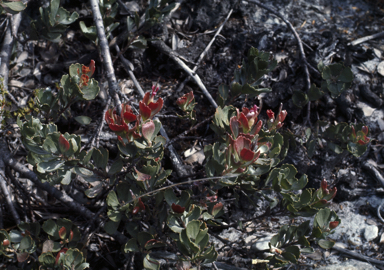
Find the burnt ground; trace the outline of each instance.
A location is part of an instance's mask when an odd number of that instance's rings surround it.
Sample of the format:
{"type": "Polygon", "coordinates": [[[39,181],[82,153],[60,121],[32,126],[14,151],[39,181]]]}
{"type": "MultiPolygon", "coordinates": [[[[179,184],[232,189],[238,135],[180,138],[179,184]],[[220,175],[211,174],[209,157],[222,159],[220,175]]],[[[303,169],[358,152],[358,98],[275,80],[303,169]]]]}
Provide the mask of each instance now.
{"type": "MultiPolygon", "coordinates": [[[[246,56],[249,49],[253,47],[273,53],[278,62],[276,69],[265,77],[262,86],[271,88],[272,92],[262,96],[264,114],[268,108],[277,112],[280,102],[288,113],[284,127],[296,134],[296,148],[290,150],[284,162],[294,164],[301,174],[308,174],[309,187],[318,187],[322,178],[339,189],[334,207],[348,201],[354,201],[368,194],[380,197],[384,182],[380,182],[384,159],[383,141],[384,117],[382,98],[384,94],[383,73],[378,66],[384,59],[384,44],[382,36],[356,45],[348,44],[358,38],[382,32],[384,27],[384,10],[380,9],[381,1],[339,0],[294,0],[270,1],[267,5],[290,21],[302,39],[307,60],[315,68],[320,60],[327,64],[341,62],[351,67],[355,77],[352,86],[334,101],[327,94],[320,100],[311,104],[310,123],[304,125],[308,108],[297,108],[291,100],[293,91],[305,91],[305,75],[296,40],[284,22],[269,12],[247,1],[196,1],[188,0],[182,2],[180,7],[165,24],[156,26],[144,34],[148,39],[160,38],[180,55],[194,63],[215,34],[214,30],[222,23],[232,8],[233,12],[196,72],[215,99],[219,84],[229,84],[233,78],[234,71],[246,56]],[[338,155],[326,147],[318,148],[311,159],[306,155],[305,140],[305,129],[319,120],[335,123],[346,122],[363,122],[369,126],[371,142],[366,153],[358,159],[350,155],[338,155]],[[346,175],[339,171],[354,171],[346,175]]],[[[21,102],[26,102],[36,88],[54,87],[73,62],[88,64],[92,58],[100,63],[97,47],[82,35],[76,23],[69,27],[63,42],[57,44],[43,41],[17,45],[11,66],[10,91],[21,102]]],[[[138,50],[128,50],[124,55],[135,67],[134,74],[146,91],[160,78],[161,89],[160,95],[166,102],[159,118],[171,139],[190,128],[193,123],[173,117],[180,112],[175,103],[177,98],[193,89],[197,104],[196,111],[198,123],[214,114],[215,110],[193,81],[189,81],[181,91],[176,91],[187,75],[171,58],[157,49],[149,40],[147,48],[138,50]]],[[[240,218],[251,222],[247,228],[233,227],[238,235],[233,239],[219,231],[213,233],[221,238],[219,257],[222,269],[251,268],[249,261],[245,262],[239,259],[262,258],[263,254],[247,247],[246,238],[253,232],[259,236],[264,232],[274,233],[287,218],[276,216],[252,220],[265,211],[265,202],[258,200],[255,206],[249,206],[245,198],[241,198],[238,207],[231,203],[231,194],[222,193],[222,200],[227,202],[226,210],[227,224],[233,224],[240,218]]],[[[108,85],[105,79],[103,68],[98,64],[96,78],[101,82],[102,90],[96,101],[90,104],[76,104],[70,109],[92,118],[93,123],[85,128],[79,126],[71,117],[58,123],[61,132],[78,132],[84,137],[92,135],[102,117],[102,110],[106,102],[108,85]]],[[[189,172],[197,177],[205,175],[198,155],[186,158],[184,152],[190,148],[200,149],[215,139],[208,123],[189,134],[189,139],[177,139],[173,145],[186,162],[189,172]]],[[[91,269],[122,269],[124,257],[116,252],[103,256],[108,249],[102,236],[98,236],[101,241],[93,243],[93,253],[88,260],[101,266],[91,269]]],[[[379,237],[371,241],[379,248],[361,248],[353,245],[346,247],[373,258],[381,259],[383,251],[379,238],[384,229],[376,214],[376,206],[362,206],[357,212],[374,220],[379,229],[379,237]]],[[[113,66],[124,96],[134,104],[140,100],[122,63],[117,59],[113,66]]],[[[307,269],[311,267],[328,264],[324,251],[320,251],[320,258],[301,257],[297,266],[291,266],[290,269],[307,269]]],[[[111,157],[117,154],[115,139],[104,139],[109,130],[106,126],[99,142],[111,150],[111,157]]],[[[240,108],[260,104],[258,99],[234,100],[233,105],[240,108]]],[[[145,6],[142,1],[125,3],[131,11],[142,11],[145,6]]],[[[91,20],[90,11],[79,3],[80,19],[91,20]]],[[[116,17],[122,24],[114,33],[116,37],[124,30],[125,16],[121,12],[116,17]]],[[[311,82],[320,85],[322,78],[310,70],[311,82]]],[[[61,213],[53,206],[51,216],[68,217],[68,213],[61,213]]],[[[16,132],[8,137],[9,142],[17,138],[16,132]]],[[[171,162],[166,158],[164,166],[171,169],[171,162]]],[[[21,31],[29,24],[27,19],[21,26],[21,31]]],[[[336,260],[343,261],[345,255],[339,255],[336,260]]],[[[118,250],[117,246],[112,244],[112,250],[118,250]]],[[[24,154],[21,146],[18,154],[24,154]]],[[[115,57],[116,51],[110,50],[115,57]]]]}

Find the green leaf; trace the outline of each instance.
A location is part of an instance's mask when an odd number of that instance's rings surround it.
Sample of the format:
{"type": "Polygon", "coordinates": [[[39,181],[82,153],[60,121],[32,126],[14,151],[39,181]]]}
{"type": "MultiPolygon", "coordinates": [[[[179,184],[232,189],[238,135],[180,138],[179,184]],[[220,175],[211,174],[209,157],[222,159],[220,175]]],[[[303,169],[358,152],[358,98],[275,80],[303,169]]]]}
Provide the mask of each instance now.
{"type": "Polygon", "coordinates": [[[113,235],[117,230],[120,223],[121,222],[114,222],[110,220],[109,220],[105,223],[104,228],[104,229],[108,234],[113,235]]]}
{"type": "Polygon", "coordinates": [[[319,246],[325,249],[329,249],[333,247],[335,243],[335,242],[330,240],[320,239],[318,242],[319,246]]]}
{"type": "Polygon", "coordinates": [[[144,259],[144,263],[143,261],[144,267],[145,269],[152,270],[159,270],[160,268],[160,263],[149,256],[151,255],[149,254],[148,253],[144,259]]]}
{"type": "Polygon", "coordinates": [[[304,93],[300,91],[294,91],[293,95],[292,96],[292,100],[295,106],[300,107],[300,108],[304,106],[308,103],[308,98],[307,94],[304,93]]]}
{"type": "Polygon", "coordinates": [[[140,251],[138,246],[137,243],[136,239],[131,239],[125,244],[124,248],[124,252],[126,253],[131,252],[138,252],[140,251]]]}
{"type": "Polygon", "coordinates": [[[88,83],[88,85],[82,87],[80,91],[81,95],[82,98],[86,100],[94,100],[100,91],[100,89],[98,83],[95,79],[90,79],[88,83]]]}
{"type": "Polygon", "coordinates": [[[64,161],[60,159],[58,160],[51,160],[46,162],[42,162],[37,164],[37,171],[40,173],[52,172],[59,169],[60,168],[64,165],[64,161]]]}
{"type": "Polygon", "coordinates": [[[149,234],[151,233],[145,232],[139,232],[137,236],[137,240],[140,246],[143,247],[144,247],[146,243],[150,240],[154,239],[153,235],[149,234]]]}
{"type": "Polygon", "coordinates": [[[321,98],[324,93],[320,89],[315,86],[315,84],[312,84],[311,88],[309,89],[308,94],[309,101],[315,101],[321,98]]]}
{"type": "Polygon", "coordinates": [[[123,166],[123,162],[121,158],[117,158],[112,164],[108,172],[108,174],[112,176],[113,175],[120,172],[122,170],[123,166]]]}
{"type": "Polygon", "coordinates": [[[197,220],[193,220],[187,224],[186,231],[188,238],[191,239],[195,240],[200,230],[200,221],[197,220]]]}
{"type": "Polygon", "coordinates": [[[80,24],[80,28],[85,37],[86,37],[92,41],[94,41],[95,42],[97,38],[97,30],[96,26],[93,26],[87,27],[83,21],[80,21],[79,26],[80,24]]]}
{"type": "Polygon", "coordinates": [[[114,191],[110,191],[107,197],[106,201],[108,205],[109,206],[115,209],[120,206],[120,204],[117,197],[116,193],[114,191]]]}
{"type": "Polygon", "coordinates": [[[26,7],[26,5],[21,1],[13,1],[11,2],[2,2],[3,7],[4,7],[8,8],[5,10],[9,11],[10,10],[15,12],[11,12],[9,13],[15,14],[19,12],[24,10],[26,7]]]}
{"type": "Polygon", "coordinates": [[[313,156],[316,149],[316,139],[314,139],[310,141],[309,142],[307,145],[307,152],[309,157],[311,158],[313,156]]]}
{"type": "Polygon", "coordinates": [[[32,240],[31,236],[27,235],[24,237],[23,238],[20,243],[19,249],[22,250],[27,250],[31,248],[33,244],[33,240],[32,240]]]}
{"type": "Polygon", "coordinates": [[[75,120],[79,123],[83,125],[87,125],[91,123],[90,122],[93,120],[89,117],[85,116],[78,116],[74,118],[76,119],[75,120]]]}
{"type": "Polygon", "coordinates": [[[47,253],[43,253],[39,256],[38,261],[44,266],[49,268],[53,268],[55,263],[55,257],[51,254],[53,253],[49,252],[47,253]]]}

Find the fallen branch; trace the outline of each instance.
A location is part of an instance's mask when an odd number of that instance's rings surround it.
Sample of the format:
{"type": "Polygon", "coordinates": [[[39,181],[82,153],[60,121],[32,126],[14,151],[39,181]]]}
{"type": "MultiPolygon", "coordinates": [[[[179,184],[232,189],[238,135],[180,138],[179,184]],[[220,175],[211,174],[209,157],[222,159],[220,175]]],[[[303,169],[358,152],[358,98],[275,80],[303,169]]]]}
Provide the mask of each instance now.
{"type": "MultiPolygon", "coordinates": [[[[216,31],[215,35],[201,54],[193,69],[192,70],[194,74],[195,72],[207,53],[211,47],[216,38],[220,33],[223,28],[223,27],[230,17],[233,11],[233,9],[231,9],[228,14],[225,20],[224,21],[216,31]]],[[[188,76],[180,85],[176,91],[176,92],[180,92],[185,86],[186,83],[190,80],[190,76],[188,76]]]]}
{"type": "Polygon", "coordinates": [[[384,37],[384,31],[382,32],[367,36],[357,39],[347,44],[349,46],[354,46],[370,40],[382,37],[384,37]]]}
{"type": "Polygon", "coordinates": [[[105,30],[102,17],[97,0],[90,0],[90,2],[93,14],[93,20],[95,24],[97,31],[98,38],[101,51],[101,55],[103,59],[104,66],[106,70],[107,74],[106,74],[108,82],[109,88],[109,95],[114,99],[116,108],[119,115],[121,111],[121,103],[120,99],[118,95],[118,86],[115,74],[109,49],[108,42],[105,35],[105,30]]]}
{"type": "MultiPolygon", "coordinates": [[[[22,13],[18,13],[11,18],[13,19],[7,19],[13,21],[9,23],[4,37],[3,42],[0,53],[0,57],[1,61],[0,66],[0,76],[3,77],[3,83],[4,89],[7,93],[8,88],[9,68],[10,59],[14,43],[14,37],[12,34],[12,24],[15,34],[18,30],[18,28],[20,24],[22,16],[22,13]]],[[[19,106],[18,102],[16,101],[12,95],[8,95],[12,101],[13,102],[18,106],[19,106]]],[[[3,99],[2,95],[0,95],[0,103],[1,103],[3,99]]],[[[2,117],[0,114],[0,122],[2,121],[2,117]]]]}
{"type": "Polygon", "coordinates": [[[3,194],[5,198],[10,211],[16,223],[17,224],[19,224],[21,222],[20,217],[17,212],[14,206],[11,196],[9,192],[5,178],[4,171],[4,163],[3,166],[0,166],[0,186],[3,194]]]}
{"type": "Polygon", "coordinates": [[[151,42],[155,47],[161,51],[166,54],[176,62],[180,67],[186,71],[189,76],[193,78],[196,83],[203,92],[204,94],[212,105],[216,108],[218,107],[218,106],[202,82],[199,76],[192,70],[182,61],[176,56],[172,49],[167,46],[163,41],[160,40],[156,40],[151,42]]]}
{"type": "Polygon", "coordinates": [[[384,261],[382,261],[368,257],[358,253],[345,249],[340,247],[334,246],[332,249],[343,253],[353,257],[362,261],[365,261],[379,265],[380,265],[384,266],[384,261]]]}

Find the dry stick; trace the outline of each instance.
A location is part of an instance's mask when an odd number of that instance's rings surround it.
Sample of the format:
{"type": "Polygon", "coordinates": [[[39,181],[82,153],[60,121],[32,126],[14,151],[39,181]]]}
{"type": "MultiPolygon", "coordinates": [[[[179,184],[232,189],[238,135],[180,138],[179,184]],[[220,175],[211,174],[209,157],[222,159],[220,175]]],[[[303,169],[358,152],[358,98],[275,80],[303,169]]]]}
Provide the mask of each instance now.
{"type": "MultiPolygon", "coordinates": [[[[135,86],[141,97],[143,98],[145,94],[134,74],[132,71],[133,67],[132,63],[128,60],[121,54],[120,55],[120,50],[117,44],[115,44],[115,48],[117,52],[119,55],[119,57],[123,64],[130,77],[134,83],[135,86]]],[[[170,144],[168,148],[168,149],[170,153],[170,157],[172,164],[176,171],[179,177],[181,177],[187,175],[188,173],[184,167],[182,161],[173,146],[170,144]]],[[[167,140],[165,141],[170,141],[170,140],[166,132],[162,126],[160,130],[161,135],[167,140]]]]}
{"type": "MultiPolygon", "coordinates": [[[[5,164],[5,165],[9,166],[16,171],[33,182],[37,188],[47,191],[50,195],[54,197],[63,203],[89,220],[93,219],[95,214],[82,205],[73,200],[71,197],[61,192],[47,182],[43,183],[38,179],[37,175],[18,162],[14,159],[6,148],[4,143],[0,150],[1,150],[2,158],[5,164]]],[[[126,242],[127,238],[123,235],[119,233],[115,233],[113,236],[122,244],[126,242]]],[[[104,222],[101,218],[97,218],[96,220],[98,227],[103,227],[104,222]]]]}
{"type": "Polygon", "coordinates": [[[97,146],[95,147],[99,147],[99,137],[102,130],[104,126],[105,120],[104,122],[104,117],[106,113],[109,108],[111,101],[111,97],[108,97],[107,103],[102,113],[101,121],[98,127],[96,132],[93,137],[91,141],[91,148],[97,146]]]}
{"type": "Polygon", "coordinates": [[[218,106],[204,85],[201,80],[199,76],[192,71],[187,65],[176,56],[172,49],[167,46],[164,42],[160,40],[156,40],[151,42],[154,46],[164,53],[168,55],[170,57],[183,69],[188,73],[188,75],[194,79],[196,83],[203,92],[210,102],[216,109],[218,106]]]}
{"type": "Polygon", "coordinates": [[[331,248],[333,249],[358,259],[362,261],[365,261],[379,265],[380,265],[384,266],[384,261],[382,261],[368,257],[346,249],[339,247],[335,247],[335,246],[331,248]]]}
{"type": "Polygon", "coordinates": [[[346,45],[350,46],[354,46],[370,40],[382,37],[384,37],[384,31],[379,33],[378,33],[364,37],[358,39],[351,42],[346,45]]]}
{"type": "MultiPolygon", "coordinates": [[[[307,62],[303,46],[303,43],[300,37],[295,29],[291,23],[287,20],[279,13],[275,11],[256,0],[249,0],[249,2],[253,3],[265,9],[276,16],[280,18],[290,29],[293,33],[297,41],[301,58],[304,64],[304,70],[306,77],[306,88],[305,92],[308,92],[311,86],[310,76],[308,68],[308,62],[307,62]]],[[[310,106],[311,102],[309,101],[307,106],[308,110],[307,118],[305,122],[309,122],[310,114],[310,106]]]]}
{"type": "MultiPolygon", "coordinates": [[[[12,34],[12,24],[16,33],[20,23],[23,14],[19,13],[18,14],[12,16],[12,23],[10,23],[9,23],[6,31],[1,49],[0,56],[1,61],[0,68],[0,76],[4,78],[3,79],[4,90],[8,91],[9,64],[13,46],[14,42],[14,38],[12,34]]],[[[12,102],[19,106],[18,102],[17,102],[11,94],[8,94],[8,95],[12,102]]],[[[0,94],[0,102],[1,102],[3,98],[0,94]]],[[[2,121],[2,117],[0,115],[0,122],[2,121]]]]}
{"type": "MultiPolygon", "coordinates": [[[[215,35],[214,36],[203,52],[201,54],[199,57],[199,58],[192,71],[195,72],[209,50],[216,38],[220,33],[223,28],[223,27],[228,20],[231,15],[233,11],[233,9],[231,9],[228,14],[225,20],[224,21],[216,31],[215,35]]],[[[185,86],[185,85],[190,79],[189,75],[181,84],[176,91],[176,92],[180,92],[185,86]]]]}
{"type": "Polygon", "coordinates": [[[96,26],[101,53],[103,60],[104,66],[107,72],[106,76],[108,81],[109,91],[109,95],[114,99],[116,108],[119,115],[121,111],[121,103],[120,99],[118,95],[118,86],[115,74],[109,49],[108,42],[105,35],[105,30],[102,17],[97,0],[90,0],[92,10],[93,14],[93,20],[96,26]]]}
{"type": "Polygon", "coordinates": [[[4,163],[2,161],[0,161],[0,163],[3,163],[3,164],[0,164],[0,184],[2,192],[6,199],[7,204],[12,215],[16,223],[17,224],[19,224],[21,222],[20,217],[17,212],[15,208],[10,194],[8,189],[6,181],[4,177],[4,163]]]}

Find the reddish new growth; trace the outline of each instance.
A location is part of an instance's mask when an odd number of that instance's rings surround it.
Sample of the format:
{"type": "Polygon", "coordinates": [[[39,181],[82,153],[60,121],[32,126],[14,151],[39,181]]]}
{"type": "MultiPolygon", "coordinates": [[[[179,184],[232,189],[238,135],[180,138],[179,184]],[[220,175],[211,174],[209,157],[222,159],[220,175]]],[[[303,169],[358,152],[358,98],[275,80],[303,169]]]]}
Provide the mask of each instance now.
{"type": "Polygon", "coordinates": [[[370,142],[370,138],[367,137],[369,130],[367,126],[363,126],[361,131],[358,131],[356,135],[356,132],[354,126],[350,127],[352,128],[351,138],[353,142],[357,142],[357,144],[361,145],[365,145],[369,143],[370,142]]]}
{"type": "Polygon", "coordinates": [[[330,229],[334,229],[339,225],[339,221],[334,221],[329,223],[329,227],[330,229]]]}
{"type": "Polygon", "coordinates": [[[152,119],[156,113],[157,114],[160,111],[163,106],[163,98],[159,98],[155,103],[154,98],[155,96],[159,90],[159,87],[153,86],[151,92],[147,92],[144,96],[142,101],[139,102],[139,110],[143,121],[145,121],[148,119],[152,119]]]}

